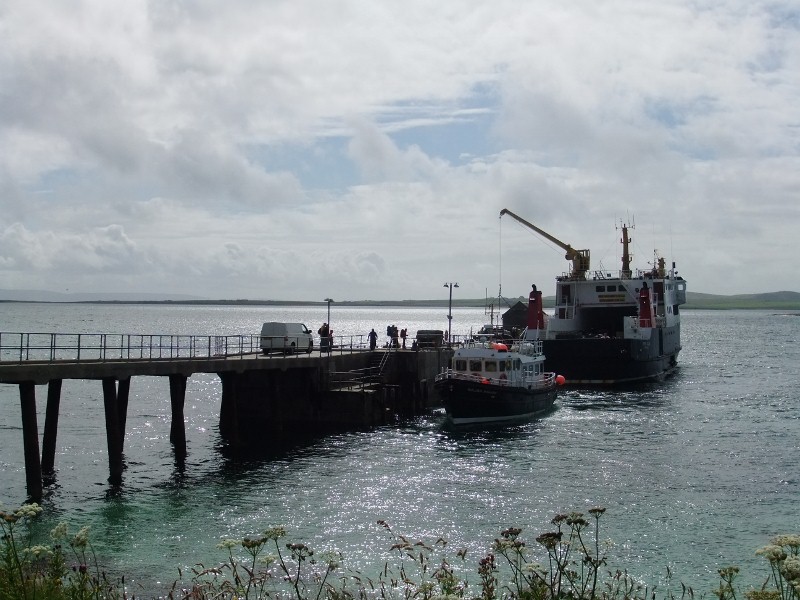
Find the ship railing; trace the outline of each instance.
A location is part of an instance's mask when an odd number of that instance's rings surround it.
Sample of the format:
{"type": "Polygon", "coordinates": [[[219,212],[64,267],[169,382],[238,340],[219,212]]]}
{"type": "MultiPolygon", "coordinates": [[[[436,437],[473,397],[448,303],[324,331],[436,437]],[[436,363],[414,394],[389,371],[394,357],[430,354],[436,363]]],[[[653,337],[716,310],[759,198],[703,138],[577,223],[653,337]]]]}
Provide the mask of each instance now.
{"type": "Polygon", "coordinates": [[[525,377],[520,381],[515,382],[509,379],[504,373],[490,375],[477,373],[457,371],[451,368],[447,368],[435,376],[435,381],[438,382],[452,379],[477,383],[504,386],[523,386],[529,389],[543,389],[555,385],[556,373],[545,373],[540,376],[530,377],[525,377]]]}
{"type": "Polygon", "coordinates": [[[543,349],[542,347],[543,343],[542,340],[521,340],[514,345],[512,349],[520,354],[528,356],[537,356],[541,354],[543,349]]]}

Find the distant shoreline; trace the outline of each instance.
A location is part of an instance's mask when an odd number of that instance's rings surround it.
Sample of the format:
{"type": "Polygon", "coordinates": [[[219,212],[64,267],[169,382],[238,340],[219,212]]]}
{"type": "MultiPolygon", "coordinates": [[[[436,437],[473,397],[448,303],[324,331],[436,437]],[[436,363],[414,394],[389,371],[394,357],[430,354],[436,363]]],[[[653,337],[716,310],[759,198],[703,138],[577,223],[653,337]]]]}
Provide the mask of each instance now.
{"type": "MultiPolygon", "coordinates": [[[[138,305],[214,306],[325,306],[327,302],[317,301],[253,300],[240,299],[230,300],[66,300],[10,300],[0,299],[0,303],[59,304],[138,305]]],[[[682,306],[682,310],[757,310],[800,311],[800,293],[797,300],[785,299],[778,300],[760,299],[755,296],[769,296],[769,294],[738,296],[718,296],[706,294],[699,294],[700,298],[692,298],[690,293],[688,302],[682,306]]],[[[388,301],[362,300],[335,302],[335,305],[341,307],[374,307],[447,308],[450,303],[446,300],[396,300],[388,301]]],[[[486,299],[462,299],[452,301],[452,308],[482,308],[487,307],[486,299]]],[[[506,298],[499,309],[502,313],[519,301],[524,303],[526,299],[520,298],[506,298]]],[[[543,298],[544,308],[553,308],[555,304],[554,296],[543,298]]],[[[789,316],[800,316],[800,313],[790,313],[789,316]]],[[[784,295],[788,292],[777,292],[784,295]]]]}

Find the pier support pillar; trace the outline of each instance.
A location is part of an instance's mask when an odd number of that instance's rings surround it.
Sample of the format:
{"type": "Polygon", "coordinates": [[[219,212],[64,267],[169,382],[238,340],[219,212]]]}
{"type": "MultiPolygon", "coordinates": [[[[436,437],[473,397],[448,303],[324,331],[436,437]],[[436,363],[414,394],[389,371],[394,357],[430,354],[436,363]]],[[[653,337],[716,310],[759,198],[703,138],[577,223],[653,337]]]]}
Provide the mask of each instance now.
{"type": "Polygon", "coordinates": [[[35,386],[33,382],[19,383],[23,434],[27,492],[30,500],[38,502],[42,497],[42,475],[39,451],[38,432],[35,395],[35,386]]]}
{"type": "Polygon", "coordinates": [[[52,477],[54,470],[54,465],[56,449],[57,432],[61,394],[62,384],[62,379],[49,380],[42,448],[42,459],[41,464],[42,472],[47,476],[52,477]]]}
{"type": "Polygon", "coordinates": [[[184,416],[185,393],[186,391],[187,377],[179,374],[174,374],[169,376],[171,406],[172,416],[170,434],[170,440],[173,444],[176,457],[180,462],[187,456],[184,416]]]}
{"type": "Polygon", "coordinates": [[[131,379],[129,377],[118,380],[117,393],[117,405],[119,429],[119,435],[120,453],[124,452],[124,443],[126,432],[127,411],[128,407],[130,384],[131,379]]]}
{"type": "Polygon", "coordinates": [[[240,441],[238,421],[237,400],[237,384],[241,376],[233,372],[223,372],[219,374],[222,385],[222,393],[220,411],[220,419],[219,424],[221,436],[227,440],[235,446],[239,445],[240,441]]]}
{"type": "Polygon", "coordinates": [[[122,481],[123,462],[122,461],[122,446],[120,432],[120,425],[117,399],[116,380],[113,378],[104,378],[102,381],[104,400],[109,467],[109,476],[108,481],[113,485],[120,485],[122,481]]]}

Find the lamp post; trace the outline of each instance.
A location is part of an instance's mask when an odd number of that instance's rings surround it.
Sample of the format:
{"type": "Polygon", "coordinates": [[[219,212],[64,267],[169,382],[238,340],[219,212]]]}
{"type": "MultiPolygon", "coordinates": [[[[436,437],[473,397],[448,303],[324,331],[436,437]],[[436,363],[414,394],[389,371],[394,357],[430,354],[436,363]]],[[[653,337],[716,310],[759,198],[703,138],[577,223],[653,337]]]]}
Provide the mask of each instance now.
{"type": "Polygon", "coordinates": [[[452,291],[454,287],[457,288],[459,287],[458,283],[446,282],[443,287],[449,288],[449,294],[448,317],[448,344],[452,343],[451,342],[451,336],[452,314],[452,291]]]}
{"type": "Polygon", "coordinates": [[[331,303],[335,301],[330,298],[325,298],[324,300],[327,304],[327,320],[326,322],[328,326],[328,330],[329,334],[327,339],[325,340],[324,344],[329,353],[332,349],[332,335],[330,335],[331,328],[330,323],[330,313],[331,303]]]}

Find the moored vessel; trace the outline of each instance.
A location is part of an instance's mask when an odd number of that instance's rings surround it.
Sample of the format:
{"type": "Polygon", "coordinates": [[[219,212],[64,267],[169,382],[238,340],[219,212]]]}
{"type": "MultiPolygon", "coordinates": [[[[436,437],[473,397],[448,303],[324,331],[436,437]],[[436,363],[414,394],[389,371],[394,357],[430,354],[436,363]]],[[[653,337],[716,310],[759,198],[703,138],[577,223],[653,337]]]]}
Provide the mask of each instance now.
{"type": "MultiPolygon", "coordinates": [[[[530,329],[510,345],[494,340],[486,341],[479,338],[468,340],[462,346],[456,347],[449,367],[436,376],[434,386],[444,406],[448,423],[456,427],[523,422],[551,410],[556,398],[558,385],[564,384],[564,377],[545,371],[545,358],[542,352],[542,340],[536,339],[536,330],[530,329]]],[[[528,312],[534,316],[537,310],[533,305],[528,312]]]]}
{"type": "MultiPolygon", "coordinates": [[[[679,306],[686,303],[686,281],[678,275],[674,262],[668,271],[664,259],[656,256],[652,268],[632,270],[629,248],[628,225],[622,224],[622,267],[617,273],[591,269],[589,250],[576,250],[504,208],[499,215],[508,215],[555,243],[566,251],[565,258],[572,263],[570,272],[557,277],[554,313],[549,315],[542,313],[539,319],[538,339],[542,340],[547,369],[564,375],[569,385],[613,385],[662,380],[677,368],[677,359],[681,347],[679,306]]],[[[528,299],[541,294],[534,285],[528,299]]]]}

